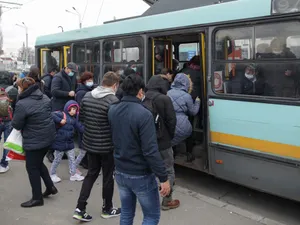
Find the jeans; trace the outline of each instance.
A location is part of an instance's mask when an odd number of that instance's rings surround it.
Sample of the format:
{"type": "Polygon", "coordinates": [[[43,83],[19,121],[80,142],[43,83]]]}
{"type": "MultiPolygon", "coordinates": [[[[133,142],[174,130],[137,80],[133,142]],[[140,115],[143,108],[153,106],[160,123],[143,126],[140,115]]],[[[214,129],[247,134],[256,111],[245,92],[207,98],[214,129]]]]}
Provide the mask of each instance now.
{"type": "Polygon", "coordinates": [[[62,159],[65,153],[67,154],[69,163],[69,171],[72,176],[76,174],[75,154],[75,150],[73,149],[65,152],[63,151],[59,151],[55,150],[54,152],[54,155],[55,157],[53,162],[51,166],[50,173],[51,175],[55,175],[56,174],[56,170],[62,159]]]}
{"type": "Polygon", "coordinates": [[[109,211],[113,206],[112,200],[113,196],[114,188],[114,177],[113,179],[114,171],[114,162],[113,153],[103,154],[104,155],[89,153],[87,153],[88,159],[88,172],[83,182],[80,194],[77,205],[77,208],[81,210],[86,210],[87,201],[90,195],[93,186],[95,182],[99,175],[101,168],[103,173],[103,183],[102,192],[103,204],[102,211],[109,211]]]}
{"type": "MultiPolygon", "coordinates": [[[[6,121],[8,122],[0,122],[0,140],[3,132],[4,135],[4,142],[5,142],[9,135],[11,131],[11,121],[6,121]]],[[[7,153],[8,155],[8,151],[7,149],[3,149],[3,153],[2,158],[0,164],[2,167],[6,168],[8,165],[8,161],[6,159],[7,153]]]]}
{"type": "Polygon", "coordinates": [[[163,204],[173,200],[172,197],[173,187],[175,180],[174,160],[174,156],[172,147],[169,148],[165,150],[160,151],[162,158],[165,164],[166,169],[168,174],[168,179],[170,183],[171,189],[171,191],[169,195],[163,198],[163,204]]]}
{"type": "Polygon", "coordinates": [[[42,194],[41,177],[45,183],[46,189],[51,190],[51,189],[54,185],[51,179],[47,168],[43,162],[45,156],[48,150],[48,148],[38,150],[30,151],[26,151],[26,167],[32,189],[32,199],[35,200],[41,200],[43,199],[42,194]]]}
{"type": "Polygon", "coordinates": [[[141,206],[144,218],[143,219],[142,225],[158,225],[160,218],[160,203],[158,185],[154,174],[139,176],[125,174],[120,172],[116,171],[116,182],[117,182],[120,195],[121,203],[121,207],[122,211],[120,221],[120,225],[132,225],[135,214],[136,209],[136,205],[137,199],[141,206]]]}

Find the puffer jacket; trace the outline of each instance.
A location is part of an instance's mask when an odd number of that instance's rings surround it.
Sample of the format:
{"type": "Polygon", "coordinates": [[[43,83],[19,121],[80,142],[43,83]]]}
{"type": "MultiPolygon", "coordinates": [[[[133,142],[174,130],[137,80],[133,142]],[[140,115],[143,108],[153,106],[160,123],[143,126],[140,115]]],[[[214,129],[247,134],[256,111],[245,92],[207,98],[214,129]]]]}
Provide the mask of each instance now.
{"type": "Polygon", "coordinates": [[[75,101],[79,104],[81,104],[81,102],[86,93],[93,90],[94,86],[90,87],[87,86],[83,84],[79,84],[76,90],[75,101]]]}
{"type": "Polygon", "coordinates": [[[176,117],[177,121],[176,126],[175,135],[172,141],[172,146],[179,144],[181,142],[187,138],[192,134],[192,126],[187,116],[195,116],[199,112],[200,106],[200,101],[196,101],[194,102],[191,96],[188,92],[190,88],[190,81],[186,75],[182,73],[176,74],[176,76],[171,86],[171,90],[167,94],[171,99],[176,113],[176,117]]]}
{"type": "Polygon", "coordinates": [[[76,101],[72,100],[71,100],[66,103],[66,104],[63,112],[59,111],[55,112],[52,112],[52,116],[57,128],[57,135],[53,144],[52,147],[53,150],[62,151],[66,151],[71,150],[75,148],[74,143],[74,131],[75,129],[79,131],[81,133],[83,133],[84,129],[83,125],[78,121],[78,112],[73,118],[69,113],[69,111],[72,106],[76,106],[79,111],[79,106],[76,101]],[[64,116],[65,113],[66,123],[65,125],[60,125],[61,120],[63,120],[64,116]]]}
{"type": "Polygon", "coordinates": [[[51,113],[51,104],[49,98],[40,91],[38,85],[32,85],[27,89],[19,95],[19,99],[16,105],[14,114],[12,122],[12,127],[16,129],[22,131],[23,141],[23,147],[25,151],[30,151],[39,150],[51,146],[55,138],[56,132],[55,125],[52,118],[51,113]]]}
{"type": "Polygon", "coordinates": [[[80,111],[80,115],[79,117],[85,128],[83,136],[83,149],[90,153],[99,154],[105,154],[113,152],[113,147],[112,136],[110,127],[108,119],[108,110],[110,105],[115,103],[119,101],[114,92],[111,88],[107,88],[99,86],[92,91],[87,93],[84,97],[81,103],[80,111]]]}
{"type": "Polygon", "coordinates": [[[176,117],[173,105],[171,99],[166,95],[169,88],[169,82],[161,76],[157,75],[152,77],[151,78],[146,87],[146,92],[144,101],[144,105],[149,100],[154,100],[152,103],[161,119],[163,121],[161,125],[161,135],[158,139],[158,145],[160,151],[165,150],[172,147],[171,142],[173,138],[175,133],[176,121],[176,117]]]}

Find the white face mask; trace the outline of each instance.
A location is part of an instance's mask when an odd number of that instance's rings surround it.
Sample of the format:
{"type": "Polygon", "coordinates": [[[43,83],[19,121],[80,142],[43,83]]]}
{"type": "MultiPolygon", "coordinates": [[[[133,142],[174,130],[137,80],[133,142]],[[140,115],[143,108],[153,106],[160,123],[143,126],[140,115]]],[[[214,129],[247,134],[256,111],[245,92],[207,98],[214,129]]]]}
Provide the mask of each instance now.
{"type": "Polygon", "coordinates": [[[254,75],[253,74],[249,74],[245,73],[245,77],[250,80],[254,79],[254,75]]]}
{"type": "Polygon", "coordinates": [[[93,81],[88,81],[90,82],[86,82],[86,86],[91,87],[94,85],[93,81]]]}

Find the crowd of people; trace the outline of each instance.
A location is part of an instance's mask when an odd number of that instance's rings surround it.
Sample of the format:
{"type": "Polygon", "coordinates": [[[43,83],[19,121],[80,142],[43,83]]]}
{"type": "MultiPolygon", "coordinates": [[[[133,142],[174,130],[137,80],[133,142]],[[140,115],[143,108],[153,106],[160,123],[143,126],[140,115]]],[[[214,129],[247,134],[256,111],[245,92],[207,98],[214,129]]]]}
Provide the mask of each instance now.
{"type": "MultiPolygon", "coordinates": [[[[73,218],[77,220],[88,222],[92,220],[92,216],[86,212],[87,203],[93,186],[102,169],[103,186],[102,193],[103,202],[101,218],[109,218],[121,215],[120,220],[121,225],[133,224],[137,200],[141,205],[144,217],[144,224],[158,224],[160,219],[160,210],[168,210],[178,208],[181,202],[173,197],[175,179],[173,147],[183,141],[191,135],[192,129],[188,116],[196,115],[200,108],[200,101],[198,97],[192,99],[193,83],[190,76],[184,73],[179,73],[174,76],[172,70],[164,69],[161,74],[152,77],[146,85],[141,77],[132,70],[128,70],[122,77],[111,71],[103,75],[100,86],[93,83],[93,73],[85,72],[81,75],[79,85],[74,74],[78,73],[78,66],[71,61],[66,67],[57,73],[57,68],[51,68],[46,75],[41,77],[39,68],[33,66],[25,77],[17,79],[13,86],[8,87],[0,92],[5,98],[6,106],[0,101],[0,131],[4,133],[4,140],[8,137],[11,128],[21,131],[23,139],[23,148],[26,154],[26,168],[32,190],[32,199],[21,204],[22,207],[29,207],[42,206],[45,198],[58,193],[55,183],[63,181],[57,174],[56,170],[66,153],[69,163],[70,181],[83,181],[73,218]],[[122,207],[116,209],[113,205],[114,179],[116,179],[122,207]],[[88,169],[85,178],[78,168],[82,160],[88,169]],[[44,157],[52,155],[50,173],[44,162],[44,157]],[[75,137],[76,133],[80,150],[77,158],[75,148],[75,137]],[[47,189],[42,193],[41,177],[47,189]],[[162,203],[160,203],[160,194],[162,198],[162,203]]],[[[8,162],[6,158],[7,150],[4,150],[0,166],[0,174],[9,171],[8,162]]]]}

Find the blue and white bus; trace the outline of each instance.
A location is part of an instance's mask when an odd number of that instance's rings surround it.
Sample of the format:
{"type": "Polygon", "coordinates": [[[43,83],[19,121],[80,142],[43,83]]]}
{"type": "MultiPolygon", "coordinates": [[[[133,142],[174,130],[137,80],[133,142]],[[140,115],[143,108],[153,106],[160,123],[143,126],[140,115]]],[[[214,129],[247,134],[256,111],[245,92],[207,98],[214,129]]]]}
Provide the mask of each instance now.
{"type": "Polygon", "coordinates": [[[220,178],[266,192],[299,201],[300,197],[300,40],[300,2],[295,0],[237,0],[228,2],[150,16],[143,16],[82,29],[38,37],[36,41],[37,63],[44,73],[51,67],[56,65],[62,68],[71,60],[81,66],[80,72],[87,70],[95,73],[95,80],[99,82],[103,74],[109,70],[117,71],[134,63],[146,81],[155,74],[156,62],[155,57],[158,46],[164,51],[163,67],[172,68],[173,58],[177,59],[181,68],[194,55],[200,55],[202,69],[198,72],[200,96],[202,103],[200,113],[193,119],[193,148],[187,149],[182,145],[176,158],[177,164],[208,173],[220,178]],[[195,160],[187,160],[186,151],[192,152],[195,160]],[[249,71],[255,72],[255,77],[247,76],[249,71]]]}

